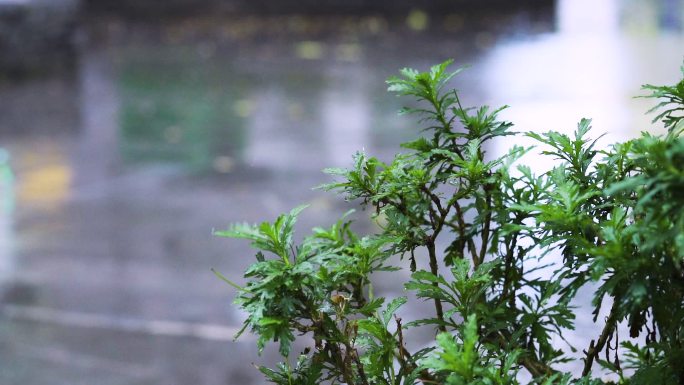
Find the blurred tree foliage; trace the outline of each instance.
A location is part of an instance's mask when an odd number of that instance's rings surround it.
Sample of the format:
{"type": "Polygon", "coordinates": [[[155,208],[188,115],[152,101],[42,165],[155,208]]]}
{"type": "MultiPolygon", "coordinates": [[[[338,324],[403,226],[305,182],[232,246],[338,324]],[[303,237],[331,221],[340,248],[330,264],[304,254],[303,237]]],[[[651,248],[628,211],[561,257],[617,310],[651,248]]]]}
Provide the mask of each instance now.
{"type": "Polygon", "coordinates": [[[243,327],[256,334],[260,351],[268,343],[277,342],[285,362],[276,368],[259,368],[270,381],[279,385],[308,384],[520,384],[524,377],[529,384],[604,384],[595,370],[599,367],[614,373],[614,381],[623,384],[684,384],[684,144],[684,79],[674,86],[644,86],[660,101],[655,122],[663,122],[669,131],[661,137],[644,132],[641,137],[600,150],[588,136],[592,122],[582,119],[572,137],[558,132],[524,134],[540,144],[541,156],[556,159],[556,166],[537,175],[519,159],[533,148],[514,147],[503,157],[488,157],[485,145],[493,139],[513,135],[512,124],[496,118],[501,108],[462,108],[457,92],[446,87],[457,72],[449,72],[447,61],[424,72],[408,69],[388,81],[390,91],[422,101],[421,108],[406,108],[402,112],[420,115],[425,135],[403,145],[406,151],[387,163],[362,153],[355,154],[353,168],[326,170],[338,180],[324,186],[372,208],[382,228],[377,234],[355,235],[346,217],[328,228],[317,228],[299,244],[293,242],[294,223],[303,206],[261,225],[236,225],[216,235],[249,239],[258,250],[255,263],[246,271],[244,287],[227,281],[238,290],[236,304],[248,314],[243,327]],[[401,320],[394,313],[409,300],[407,296],[388,300],[373,295],[372,273],[401,269],[388,261],[400,254],[412,273],[404,289],[434,304],[434,313],[423,319],[401,320]],[[558,344],[575,326],[577,294],[584,287],[595,290],[591,303],[596,330],[581,330],[581,334],[597,333],[588,346],[558,344]],[[403,336],[419,327],[433,327],[438,331],[434,344],[417,351],[407,351],[403,336]],[[294,339],[306,335],[311,345],[290,361],[294,339]],[[558,364],[575,361],[583,368],[580,373],[563,373],[558,364]],[[620,323],[629,327],[629,336],[618,334],[620,323]]]}

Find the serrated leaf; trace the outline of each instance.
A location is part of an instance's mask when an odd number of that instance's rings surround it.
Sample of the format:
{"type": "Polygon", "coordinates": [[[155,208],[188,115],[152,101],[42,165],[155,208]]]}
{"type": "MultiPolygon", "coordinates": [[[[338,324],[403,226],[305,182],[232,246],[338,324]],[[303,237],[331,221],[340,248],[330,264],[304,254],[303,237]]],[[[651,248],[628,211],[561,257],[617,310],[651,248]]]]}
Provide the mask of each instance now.
{"type": "Polygon", "coordinates": [[[392,317],[399,308],[407,302],[407,297],[402,296],[396,298],[389,303],[385,311],[383,311],[383,319],[385,327],[387,327],[392,317]]]}

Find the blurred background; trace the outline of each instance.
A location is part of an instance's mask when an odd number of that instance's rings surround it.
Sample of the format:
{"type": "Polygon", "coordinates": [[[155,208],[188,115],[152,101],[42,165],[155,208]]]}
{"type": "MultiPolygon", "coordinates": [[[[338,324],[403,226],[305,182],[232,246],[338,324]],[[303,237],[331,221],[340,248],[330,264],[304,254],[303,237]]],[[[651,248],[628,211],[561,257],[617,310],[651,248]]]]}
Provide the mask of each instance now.
{"type": "MultiPolygon", "coordinates": [[[[315,225],[327,225],[352,206],[334,195],[310,189],[329,180],[321,171],[324,167],[349,165],[352,153],[361,148],[387,161],[400,143],[418,134],[414,118],[396,116],[404,101],[386,93],[384,79],[406,66],[423,69],[449,58],[471,67],[454,81],[466,105],[511,105],[502,116],[523,130],[572,132],[581,117],[594,118],[595,134],[607,132],[603,145],[650,130],[650,118],[643,115],[653,101],[634,99],[643,83],[663,84],[677,81],[684,54],[684,0],[373,0],[0,0],[0,385],[140,384],[263,384],[251,362],[273,364],[277,353],[269,349],[259,358],[250,336],[231,342],[243,318],[231,304],[234,291],[209,272],[213,267],[237,282],[254,257],[246,242],[216,238],[210,233],[236,221],[256,222],[273,218],[299,204],[311,203],[299,222],[300,235],[315,225]]],[[[399,295],[401,287],[381,279],[379,290],[387,296],[399,295]]],[[[492,153],[504,152],[511,142],[493,145],[492,153]]],[[[356,226],[361,231],[375,230],[362,218],[356,226]]]]}

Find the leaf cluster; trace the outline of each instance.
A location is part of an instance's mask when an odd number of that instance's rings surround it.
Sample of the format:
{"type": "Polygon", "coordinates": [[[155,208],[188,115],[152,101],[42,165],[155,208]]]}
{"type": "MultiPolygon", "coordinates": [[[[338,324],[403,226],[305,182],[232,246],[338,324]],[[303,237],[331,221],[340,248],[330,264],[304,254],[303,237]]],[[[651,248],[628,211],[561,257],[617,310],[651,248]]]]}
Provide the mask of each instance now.
{"type": "Polygon", "coordinates": [[[326,169],[336,180],[323,186],[371,208],[380,230],[374,235],[355,235],[346,216],[328,228],[317,228],[298,245],[293,240],[294,224],[303,207],[259,225],[236,225],[216,235],[250,240],[257,251],[255,263],[245,272],[245,287],[228,282],[238,290],[236,304],[248,314],[243,327],[257,335],[260,352],[269,341],[277,342],[286,361],[275,369],[259,368],[275,384],[411,385],[415,384],[496,385],[527,383],[593,385],[604,384],[596,368],[611,371],[620,384],[684,384],[684,216],[684,92],[684,79],[674,86],[644,86],[659,102],[655,122],[662,122],[668,133],[662,136],[645,133],[640,137],[602,149],[590,136],[592,121],[582,118],[572,136],[555,131],[522,134],[535,140],[551,167],[536,173],[521,160],[534,149],[515,146],[501,157],[486,153],[492,139],[514,135],[512,124],[497,117],[504,108],[463,108],[456,90],[447,88],[459,70],[449,72],[450,60],[423,72],[407,68],[388,80],[389,91],[417,99],[421,107],[401,110],[419,116],[424,135],[401,146],[406,150],[387,163],[359,151],[350,169],[326,169]],[[404,290],[434,306],[434,314],[405,322],[394,313],[412,297],[403,295],[390,301],[374,296],[372,274],[399,269],[387,261],[398,254],[412,272],[404,290]],[[587,347],[573,346],[565,340],[577,317],[592,317],[597,333],[587,347]],[[437,331],[434,343],[412,352],[407,348],[404,335],[425,326],[437,331]],[[308,346],[291,366],[288,360],[296,337],[307,336],[308,346]],[[592,315],[579,313],[583,290],[594,290],[589,302],[592,315]],[[577,362],[582,370],[572,373],[561,372],[559,364],[577,362]],[[628,326],[629,336],[620,335],[620,324],[628,326]]]}

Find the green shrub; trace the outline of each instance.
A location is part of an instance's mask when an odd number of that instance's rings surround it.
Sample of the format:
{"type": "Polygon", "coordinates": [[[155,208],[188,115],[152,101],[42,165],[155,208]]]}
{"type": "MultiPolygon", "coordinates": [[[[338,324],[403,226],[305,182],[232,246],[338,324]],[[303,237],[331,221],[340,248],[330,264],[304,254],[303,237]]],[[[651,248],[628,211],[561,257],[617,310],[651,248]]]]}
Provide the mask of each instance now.
{"type": "Polygon", "coordinates": [[[237,287],[236,304],[249,315],[243,325],[257,336],[260,352],[268,342],[277,342],[285,362],[275,369],[259,368],[270,381],[277,384],[517,384],[527,377],[530,384],[602,384],[596,367],[613,372],[620,384],[684,384],[684,137],[684,79],[673,87],[644,86],[661,101],[655,121],[664,122],[668,134],[661,136],[643,133],[641,137],[600,150],[588,136],[591,120],[581,120],[573,137],[556,132],[522,134],[540,143],[542,157],[558,160],[554,168],[537,175],[519,159],[533,148],[514,147],[503,157],[489,157],[485,150],[492,139],[517,134],[511,131],[512,124],[496,118],[501,109],[462,107],[457,93],[446,86],[456,72],[447,72],[448,61],[424,72],[404,68],[400,77],[388,79],[390,91],[420,100],[422,107],[402,111],[419,115],[426,135],[402,146],[406,151],[387,164],[363,153],[356,153],[352,169],[327,169],[337,180],[324,186],[369,207],[381,225],[378,234],[356,235],[345,218],[327,228],[317,228],[299,244],[293,244],[294,223],[303,206],[259,226],[236,225],[216,235],[249,239],[258,251],[255,263],[245,272],[246,285],[237,287]],[[412,273],[404,289],[434,305],[434,315],[408,322],[393,315],[409,298],[401,296],[389,302],[373,295],[372,273],[397,270],[389,258],[400,254],[412,273]],[[588,347],[558,344],[574,327],[578,291],[584,287],[595,290],[591,303],[596,330],[581,330],[582,334],[597,333],[588,347]],[[420,326],[437,329],[436,341],[424,350],[408,351],[403,337],[420,326]],[[298,335],[306,335],[312,344],[294,358],[291,345],[298,335]],[[582,373],[565,373],[558,370],[559,363],[578,362],[582,373]],[[619,335],[618,324],[627,325],[629,336],[619,335]],[[418,265],[428,265],[430,270],[417,270],[418,265]]]}

